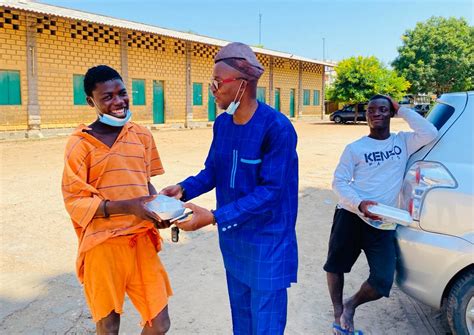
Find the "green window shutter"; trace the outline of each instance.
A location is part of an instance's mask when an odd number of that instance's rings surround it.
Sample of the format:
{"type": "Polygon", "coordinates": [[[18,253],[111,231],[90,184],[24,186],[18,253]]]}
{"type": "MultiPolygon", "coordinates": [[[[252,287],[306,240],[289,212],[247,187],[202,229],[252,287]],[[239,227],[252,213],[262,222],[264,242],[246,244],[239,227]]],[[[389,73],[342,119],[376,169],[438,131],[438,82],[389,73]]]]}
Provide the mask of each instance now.
{"type": "Polygon", "coordinates": [[[257,87],[257,100],[258,100],[264,103],[266,102],[266,92],[265,87],[257,87]]]}
{"type": "Polygon", "coordinates": [[[308,106],[306,105],[310,105],[310,90],[305,90],[307,89],[303,90],[303,105],[308,106]]]}
{"type": "Polygon", "coordinates": [[[20,75],[20,71],[0,71],[0,105],[21,105],[21,96],[20,75]]]}
{"type": "Polygon", "coordinates": [[[314,90],[313,93],[313,105],[320,105],[320,91],[318,90],[314,90]]]}
{"type": "Polygon", "coordinates": [[[73,89],[74,101],[74,105],[87,105],[86,96],[84,89],[84,82],[83,84],[84,79],[84,75],[73,75],[73,89]]]}
{"type": "Polygon", "coordinates": [[[145,80],[139,79],[133,79],[132,82],[132,101],[133,105],[146,105],[145,84],[145,80]]]}
{"type": "Polygon", "coordinates": [[[201,83],[193,83],[193,105],[197,106],[201,106],[203,103],[202,94],[202,90],[203,84],[201,83]]]}

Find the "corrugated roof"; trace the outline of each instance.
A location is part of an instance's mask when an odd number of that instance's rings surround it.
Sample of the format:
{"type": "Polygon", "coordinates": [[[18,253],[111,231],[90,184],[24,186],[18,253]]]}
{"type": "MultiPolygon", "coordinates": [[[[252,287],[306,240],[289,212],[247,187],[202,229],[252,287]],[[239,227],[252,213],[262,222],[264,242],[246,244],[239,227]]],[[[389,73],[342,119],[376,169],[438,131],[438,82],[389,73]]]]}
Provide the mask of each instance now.
{"type": "MultiPolygon", "coordinates": [[[[0,0],[0,5],[9,8],[47,15],[66,18],[94,23],[132,30],[156,34],[173,38],[194,42],[217,46],[221,47],[229,43],[229,41],[188,33],[172,30],[150,25],[115,18],[71,9],[62,7],[49,5],[27,0],[0,0]]],[[[332,63],[316,60],[287,53],[256,47],[252,47],[254,52],[267,55],[329,66],[335,66],[332,63]]]]}

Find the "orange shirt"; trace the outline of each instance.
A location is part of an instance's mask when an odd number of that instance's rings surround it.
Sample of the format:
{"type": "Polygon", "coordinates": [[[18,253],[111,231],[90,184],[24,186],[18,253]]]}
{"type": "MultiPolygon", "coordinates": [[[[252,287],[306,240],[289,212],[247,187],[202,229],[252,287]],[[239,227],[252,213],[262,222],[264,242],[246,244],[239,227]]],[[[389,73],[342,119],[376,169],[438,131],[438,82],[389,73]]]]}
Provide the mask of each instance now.
{"type": "MultiPolygon", "coordinates": [[[[79,280],[83,282],[83,273],[84,253],[92,248],[108,239],[118,236],[139,233],[152,229],[155,235],[159,236],[152,223],[132,215],[113,215],[108,218],[94,218],[95,213],[102,200],[124,200],[149,195],[148,184],[152,176],[165,173],[151,132],[144,127],[129,121],[124,127],[111,148],[84,131],[88,129],[85,125],[80,125],[70,137],[65,150],[65,163],[62,181],[62,191],[66,209],[70,216],[79,241],[78,255],[76,263],[76,269],[79,280]]],[[[156,250],[160,249],[160,240],[156,239],[156,250]]]]}

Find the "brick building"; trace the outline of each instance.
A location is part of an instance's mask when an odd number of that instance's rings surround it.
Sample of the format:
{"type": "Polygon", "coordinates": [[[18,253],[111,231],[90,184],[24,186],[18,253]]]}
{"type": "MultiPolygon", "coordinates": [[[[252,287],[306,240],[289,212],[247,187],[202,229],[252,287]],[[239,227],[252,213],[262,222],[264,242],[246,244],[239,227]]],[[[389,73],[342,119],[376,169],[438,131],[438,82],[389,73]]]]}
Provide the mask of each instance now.
{"type": "MultiPolygon", "coordinates": [[[[211,75],[214,55],[227,41],[191,34],[29,1],[0,0],[0,132],[11,131],[23,131],[29,136],[36,136],[47,129],[68,128],[92,121],[91,110],[86,104],[82,86],[83,75],[92,65],[107,64],[118,70],[123,77],[130,95],[134,121],[143,124],[178,124],[189,126],[195,123],[214,121],[217,111],[213,98],[209,91],[209,79],[211,75]]],[[[291,118],[323,116],[324,78],[325,67],[333,64],[260,48],[253,48],[266,71],[259,81],[258,98],[273,106],[291,118]]]]}

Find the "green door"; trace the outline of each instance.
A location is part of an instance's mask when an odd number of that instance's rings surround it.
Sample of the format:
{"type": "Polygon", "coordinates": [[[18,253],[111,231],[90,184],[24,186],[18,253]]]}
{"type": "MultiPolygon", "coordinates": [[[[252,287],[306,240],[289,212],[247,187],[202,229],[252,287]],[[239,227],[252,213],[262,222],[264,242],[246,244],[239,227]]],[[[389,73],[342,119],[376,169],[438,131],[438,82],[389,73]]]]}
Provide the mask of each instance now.
{"type": "Polygon", "coordinates": [[[290,117],[294,117],[295,115],[295,89],[291,89],[290,92],[290,117]]]}
{"type": "Polygon", "coordinates": [[[215,99],[211,91],[210,87],[209,86],[208,93],[208,120],[211,121],[215,121],[216,115],[216,108],[215,99]]]}
{"type": "Polygon", "coordinates": [[[164,85],[162,81],[153,81],[153,123],[158,124],[163,124],[165,120],[164,117],[164,85]]]}
{"type": "Polygon", "coordinates": [[[275,110],[280,111],[280,88],[276,88],[275,91],[275,110]]]}
{"type": "Polygon", "coordinates": [[[265,87],[257,87],[257,100],[264,103],[266,102],[266,92],[265,87]]]}

